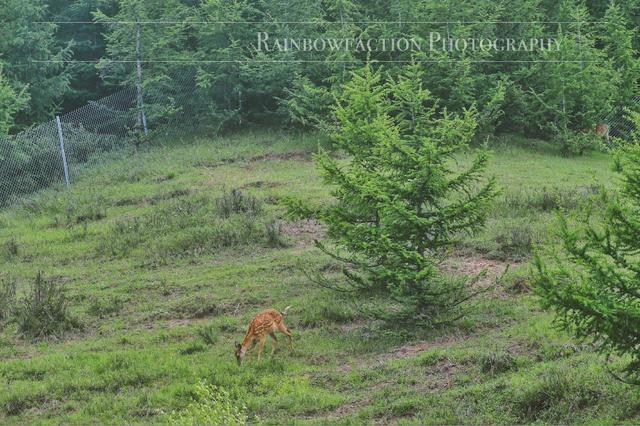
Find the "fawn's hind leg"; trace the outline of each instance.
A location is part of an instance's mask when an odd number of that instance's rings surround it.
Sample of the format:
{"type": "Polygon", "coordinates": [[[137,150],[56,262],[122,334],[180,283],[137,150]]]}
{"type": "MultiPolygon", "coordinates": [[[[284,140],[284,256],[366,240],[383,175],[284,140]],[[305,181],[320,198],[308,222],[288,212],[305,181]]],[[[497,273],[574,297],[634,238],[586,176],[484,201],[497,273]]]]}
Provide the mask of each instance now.
{"type": "Polygon", "coordinates": [[[289,341],[289,346],[291,351],[293,351],[292,338],[292,334],[289,329],[288,329],[284,323],[285,322],[280,322],[278,325],[278,329],[284,334],[288,337],[289,341]]]}
{"type": "Polygon", "coordinates": [[[276,336],[274,332],[270,333],[270,334],[272,346],[272,356],[275,352],[277,347],[277,340],[276,336]]]}

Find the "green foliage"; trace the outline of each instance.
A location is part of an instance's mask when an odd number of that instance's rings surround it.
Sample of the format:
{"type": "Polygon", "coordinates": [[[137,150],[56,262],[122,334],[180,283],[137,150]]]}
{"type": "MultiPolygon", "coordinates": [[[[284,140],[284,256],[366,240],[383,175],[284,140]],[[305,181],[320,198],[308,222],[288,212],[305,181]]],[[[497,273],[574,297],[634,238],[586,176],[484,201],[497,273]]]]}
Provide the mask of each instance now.
{"type": "Polygon", "coordinates": [[[4,69],[4,79],[0,77],[0,117],[7,117],[16,114],[12,120],[0,119],[0,135],[4,133],[2,127],[15,122],[17,128],[24,128],[36,122],[51,118],[56,111],[60,99],[69,87],[69,74],[66,65],[60,62],[70,59],[72,53],[69,44],[59,45],[54,35],[57,29],[56,24],[46,22],[47,4],[41,0],[7,0],[0,3],[0,21],[4,23],[0,28],[0,51],[2,55],[0,65],[9,64],[4,69]],[[5,104],[7,92],[6,81],[16,93],[16,104],[12,105],[5,104]]]}
{"type": "Polygon", "coordinates": [[[218,342],[219,334],[215,325],[211,325],[207,326],[204,326],[198,329],[198,335],[205,344],[209,346],[213,345],[218,342]]]}
{"type": "Polygon", "coordinates": [[[334,96],[323,86],[315,85],[305,76],[297,76],[293,83],[291,88],[285,89],[286,97],[282,99],[280,107],[288,115],[291,122],[305,127],[324,127],[326,124],[334,102],[334,96]]]}
{"type": "Polygon", "coordinates": [[[261,209],[261,201],[238,190],[230,190],[213,200],[203,196],[181,197],[168,200],[148,214],[138,217],[121,218],[113,224],[110,231],[101,236],[97,251],[102,255],[122,257],[141,247],[148,253],[153,253],[152,263],[164,264],[173,256],[188,256],[214,252],[221,249],[247,245],[266,238],[265,227],[259,226],[261,219],[257,216],[261,209]]]}
{"type": "Polygon", "coordinates": [[[534,121],[560,144],[565,154],[581,154],[587,149],[593,147],[596,138],[593,132],[598,119],[612,110],[614,98],[619,80],[619,76],[604,52],[596,47],[597,38],[592,27],[582,24],[588,20],[588,13],[585,7],[575,0],[564,0],[559,5],[558,19],[569,23],[559,24],[557,38],[561,48],[544,51],[541,55],[540,62],[535,63],[537,79],[531,89],[537,108],[531,111],[534,121]]]}
{"type": "Polygon", "coordinates": [[[640,327],[638,304],[640,297],[640,269],[638,262],[640,223],[637,218],[640,211],[640,149],[635,146],[626,151],[622,165],[623,183],[619,197],[606,197],[603,223],[595,223],[587,216],[578,227],[572,227],[564,217],[560,222],[560,236],[562,240],[562,252],[548,260],[536,257],[534,277],[537,292],[542,298],[543,306],[556,310],[558,323],[581,339],[590,339],[598,343],[603,352],[630,356],[630,361],[624,371],[635,380],[640,376],[640,352],[637,344],[640,327]]]}
{"type": "Polygon", "coordinates": [[[232,189],[230,192],[225,190],[221,196],[215,200],[216,207],[220,215],[224,218],[228,218],[235,214],[243,213],[253,216],[260,213],[262,209],[262,204],[257,198],[238,189],[232,189]]]}
{"type": "Polygon", "coordinates": [[[29,95],[25,87],[18,91],[15,90],[5,76],[0,62],[0,137],[7,136],[15,125],[15,117],[17,113],[27,108],[29,100],[29,95]]]}
{"type": "Polygon", "coordinates": [[[343,269],[348,289],[360,293],[383,292],[395,305],[390,316],[432,323],[440,314],[454,312],[469,297],[464,280],[453,280],[440,274],[437,267],[440,258],[461,234],[474,232],[482,226],[496,191],[493,178],[484,183],[483,174],[489,157],[482,151],[467,169],[455,171],[452,155],[467,145],[474,135],[476,123],[472,110],[456,117],[445,112],[438,116],[430,93],[422,87],[422,69],[416,64],[407,67],[402,75],[383,83],[381,73],[368,66],[353,75],[335,111],[340,126],[334,137],[336,146],[353,157],[346,167],[322,151],[316,158],[326,184],[331,186],[336,203],[323,211],[320,216],[327,225],[335,243],[316,243],[322,251],[349,265],[343,269]]]}
{"type": "Polygon", "coordinates": [[[14,321],[20,334],[31,339],[40,339],[52,336],[58,336],[62,333],[80,327],[80,323],[68,313],[68,300],[64,287],[53,280],[46,280],[42,273],[38,273],[28,293],[17,302],[14,321]]]}
{"type": "Polygon", "coordinates": [[[97,298],[92,299],[87,310],[87,313],[92,316],[99,318],[103,318],[111,316],[118,313],[122,310],[124,306],[124,302],[122,299],[115,297],[110,297],[101,299],[97,298]]]}
{"type": "Polygon", "coordinates": [[[209,384],[203,380],[194,386],[192,394],[192,402],[182,410],[172,412],[167,418],[168,424],[185,425],[200,425],[204,424],[217,425],[221,424],[228,425],[242,425],[247,423],[246,407],[239,405],[228,391],[221,387],[209,384]]]}
{"type": "Polygon", "coordinates": [[[16,282],[9,277],[5,276],[0,276],[0,331],[6,321],[10,319],[16,306],[16,282]]]}
{"type": "Polygon", "coordinates": [[[63,0],[47,0],[46,20],[72,22],[74,24],[59,24],[55,33],[55,38],[58,45],[71,47],[74,61],[79,61],[67,70],[70,76],[70,86],[62,100],[62,107],[64,111],[79,108],[92,101],[107,95],[108,91],[104,83],[104,74],[96,73],[95,62],[105,55],[105,39],[102,34],[106,29],[102,25],[93,22],[93,14],[98,10],[108,14],[113,14],[118,6],[118,0],[81,0],[70,2],[63,0]]]}
{"type": "Polygon", "coordinates": [[[282,223],[276,220],[265,222],[265,228],[267,244],[270,247],[276,248],[285,247],[287,244],[283,236],[282,223]]]}
{"type": "MultiPolygon", "coordinates": [[[[95,248],[116,223],[136,217],[142,222],[156,210],[181,209],[180,201],[205,195],[212,210],[193,226],[206,229],[208,221],[219,219],[213,201],[224,188],[247,187],[255,181],[283,183],[279,186],[263,185],[246,191],[262,200],[296,197],[315,207],[333,202],[317,173],[300,153],[315,149],[318,139],[315,135],[260,131],[141,150],[133,167],[129,157],[98,167],[67,191],[43,191],[0,213],[0,270],[12,273],[20,298],[39,269],[49,270],[51,278],[66,282],[71,312],[80,316],[87,330],[68,334],[54,343],[16,339],[15,324],[8,324],[0,334],[0,423],[113,424],[162,423],[172,411],[179,412],[191,402],[193,385],[203,378],[231,392],[234,400],[246,404],[249,423],[282,424],[304,422],[319,424],[393,422],[395,412],[410,416],[396,419],[403,424],[520,424],[528,422],[560,424],[638,424],[639,393],[611,377],[589,345],[577,345],[570,336],[551,326],[551,315],[540,310],[528,295],[505,294],[500,288],[479,297],[467,317],[452,327],[388,329],[360,315],[350,298],[312,286],[298,264],[339,277],[337,263],[315,253],[310,240],[324,237],[324,231],[309,221],[303,233],[291,232],[294,245],[277,251],[240,245],[200,256],[189,254],[171,257],[162,267],[144,264],[152,251],[145,241],[138,251],[114,259],[94,255],[95,248]],[[238,369],[232,354],[233,342],[242,337],[253,314],[267,307],[281,307],[295,305],[285,320],[294,333],[294,354],[284,349],[271,359],[269,341],[261,363],[250,362],[238,369]],[[90,222],[86,239],[68,239],[71,229],[50,226],[58,215],[64,217],[67,206],[78,205],[77,213],[100,198],[108,205],[108,219],[90,222]],[[107,307],[113,297],[125,302],[124,308],[98,319],[87,312],[96,300],[107,307]],[[3,264],[2,243],[14,234],[24,249],[19,257],[3,264]],[[199,327],[215,325],[218,342],[208,346],[198,334],[199,327]],[[552,380],[547,374],[562,374],[569,382],[552,380]],[[501,370],[509,365],[507,353],[516,361],[516,368],[501,370]],[[556,396],[543,403],[545,394],[556,396]],[[175,172],[174,180],[162,179],[175,172]],[[189,187],[199,193],[183,192],[189,187]]],[[[583,186],[598,182],[610,187],[617,179],[609,168],[610,156],[598,153],[564,159],[550,143],[507,135],[494,144],[489,168],[506,194],[514,194],[511,204],[497,202],[483,231],[472,238],[478,246],[464,252],[463,270],[487,261],[501,269],[507,265],[478,256],[504,223],[530,223],[540,244],[553,244],[554,215],[566,204],[541,200],[579,197],[583,186]]],[[[148,238],[152,241],[181,233],[176,225],[148,238]]],[[[473,162],[474,153],[464,152],[455,157],[462,169],[473,162]]],[[[280,214],[280,205],[264,205],[265,221],[270,213],[280,214]]],[[[622,364],[624,359],[612,358],[612,369],[622,364]]],[[[193,209],[190,214],[197,218],[203,210],[193,209]]],[[[341,165],[349,161],[338,154],[341,165]]]]}
{"type": "Polygon", "coordinates": [[[4,245],[5,253],[5,257],[10,258],[12,258],[16,256],[20,253],[20,246],[15,236],[11,237],[5,241],[4,245]]]}

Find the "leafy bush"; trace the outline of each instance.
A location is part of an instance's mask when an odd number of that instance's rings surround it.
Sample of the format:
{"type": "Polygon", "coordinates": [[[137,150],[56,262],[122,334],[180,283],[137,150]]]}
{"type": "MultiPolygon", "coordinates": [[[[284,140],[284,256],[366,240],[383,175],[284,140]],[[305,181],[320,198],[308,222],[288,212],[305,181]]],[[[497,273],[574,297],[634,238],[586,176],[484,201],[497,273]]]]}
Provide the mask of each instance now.
{"type": "Polygon", "coordinates": [[[80,326],[79,322],[68,313],[68,300],[63,286],[53,281],[46,281],[40,271],[26,296],[18,301],[15,311],[15,321],[18,327],[18,331],[24,336],[35,339],[43,338],[65,332],[80,326]]]}
{"type": "Polygon", "coordinates": [[[583,155],[586,151],[594,149],[602,149],[602,142],[599,136],[591,132],[560,132],[556,135],[555,139],[561,146],[564,153],[568,155],[583,155]]]}
{"type": "Polygon", "coordinates": [[[458,117],[437,111],[431,94],[422,87],[423,71],[419,65],[413,63],[396,80],[382,81],[382,73],[368,66],[353,75],[353,79],[346,86],[335,112],[340,128],[334,135],[335,145],[353,158],[346,167],[323,151],[316,158],[326,183],[332,186],[332,194],[337,202],[319,212],[320,219],[327,224],[332,243],[316,243],[322,251],[345,264],[343,269],[345,282],[340,291],[354,292],[361,296],[380,294],[393,303],[394,307],[369,310],[374,316],[424,322],[438,321],[442,315],[455,313],[471,295],[466,281],[443,276],[438,269],[438,262],[461,234],[474,232],[483,226],[490,204],[496,193],[494,179],[484,180],[484,173],[488,159],[486,152],[480,152],[470,167],[460,173],[454,163],[453,154],[469,144],[474,135],[476,123],[473,112],[468,111],[458,117]]]}
{"type": "Polygon", "coordinates": [[[640,148],[635,146],[627,151],[622,170],[623,182],[620,197],[603,198],[606,206],[603,223],[592,224],[588,214],[574,230],[564,217],[560,222],[560,235],[562,242],[562,252],[553,254],[550,259],[536,258],[533,278],[537,293],[541,296],[543,306],[556,311],[558,324],[575,333],[578,338],[591,339],[599,344],[600,350],[608,354],[628,355],[631,360],[624,370],[631,380],[640,380],[640,262],[638,255],[640,248],[640,169],[640,148]]]}
{"type": "Polygon", "coordinates": [[[224,389],[218,386],[208,384],[203,380],[194,386],[192,401],[187,407],[182,410],[172,412],[167,419],[168,423],[179,425],[241,425],[247,423],[246,407],[235,402],[230,393],[224,389]]]}

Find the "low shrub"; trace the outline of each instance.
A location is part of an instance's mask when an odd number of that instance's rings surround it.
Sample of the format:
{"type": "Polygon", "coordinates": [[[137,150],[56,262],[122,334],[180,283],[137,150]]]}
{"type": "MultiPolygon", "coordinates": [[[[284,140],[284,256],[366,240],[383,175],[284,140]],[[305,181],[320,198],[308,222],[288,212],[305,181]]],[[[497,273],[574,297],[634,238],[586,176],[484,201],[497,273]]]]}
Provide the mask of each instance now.
{"type": "Polygon", "coordinates": [[[573,187],[543,187],[540,189],[530,189],[506,193],[502,200],[503,208],[506,212],[523,211],[554,211],[564,209],[575,209],[581,206],[587,201],[593,201],[595,195],[600,193],[601,188],[596,185],[582,185],[573,187]]]}
{"type": "Polygon", "coordinates": [[[484,354],[480,359],[480,365],[483,373],[494,374],[498,374],[512,370],[516,368],[516,363],[514,358],[509,352],[493,352],[488,354],[484,354]]]}
{"type": "Polygon", "coordinates": [[[532,380],[516,384],[513,389],[510,403],[519,419],[525,423],[539,422],[555,424],[566,423],[579,411],[584,408],[595,405],[601,397],[600,393],[594,388],[585,384],[583,376],[582,381],[566,370],[558,368],[550,368],[532,380]]]}
{"type": "Polygon", "coordinates": [[[219,336],[217,332],[216,327],[212,325],[207,326],[203,326],[197,330],[198,335],[205,344],[210,346],[215,344],[217,341],[219,336]]]}
{"type": "Polygon", "coordinates": [[[6,240],[4,244],[5,252],[7,257],[10,258],[18,256],[18,255],[20,251],[20,247],[18,241],[15,236],[13,236],[6,240]]]}
{"type": "Polygon", "coordinates": [[[532,226],[529,224],[524,223],[522,224],[516,224],[509,226],[504,226],[494,237],[495,242],[498,244],[500,252],[507,256],[516,257],[524,257],[529,255],[532,253],[534,242],[534,232],[532,226]]]}
{"type": "Polygon", "coordinates": [[[246,413],[246,407],[234,400],[229,392],[218,386],[208,384],[203,380],[194,386],[192,400],[183,410],[172,412],[167,419],[167,423],[178,425],[196,425],[205,424],[216,425],[220,424],[229,425],[242,425],[247,423],[248,417],[246,413]]]}
{"type": "Polygon", "coordinates": [[[191,355],[197,353],[203,352],[207,349],[206,348],[202,343],[196,341],[191,343],[182,349],[180,350],[180,354],[183,355],[191,355]]]}
{"type": "Polygon", "coordinates": [[[16,300],[16,282],[9,277],[0,277],[0,326],[11,317],[15,308],[16,300]]]}
{"type": "Polygon", "coordinates": [[[270,247],[276,248],[285,247],[287,244],[284,239],[282,225],[279,221],[274,220],[266,223],[265,226],[267,245],[270,247]]]}
{"type": "Polygon", "coordinates": [[[28,338],[39,339],[60,334],[80,326],[79,322],[68,313],[68,301],[64,287],[56,282],[46,280],[41,272],[37,275],[28,293],[21,299],[17,303],[15,311],[15,320],[19,333],[28,338]]]}
{"type": "Polygon", "coordinates": [[[241,213],[255,215],[261,212],[262,208],[262,204],[257,198],[238,189],[233,189],[230,191],[225,191],[220,197],[215,200],[215,204],[218,212],[222,217],[227,218],[234,214],[241,213]]]}

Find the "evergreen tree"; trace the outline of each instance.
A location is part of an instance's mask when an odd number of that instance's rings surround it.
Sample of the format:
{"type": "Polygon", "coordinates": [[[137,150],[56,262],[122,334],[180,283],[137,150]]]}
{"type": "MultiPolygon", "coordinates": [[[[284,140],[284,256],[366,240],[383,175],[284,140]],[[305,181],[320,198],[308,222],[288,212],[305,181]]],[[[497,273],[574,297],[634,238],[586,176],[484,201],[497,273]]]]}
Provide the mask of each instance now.
{"type": "Polygon", "coordinates": [[[617,107],[622,107],[629,106],[639,94],[640,64],[636,52],[633,47],[634,31],[628,28],[628,23],[621,7],[616,3],[612,1],[606,11],[602,31],[602,38],[605,48],[605,52],[611,60],[614,68],[618,70],[619,78],[618,88],[615,92],[615,103],[617,107]]]}
{"type": "Polygon", "coordinates": [[[466,280],[452,280],[438,272],[438,263],[459,234],[478,230],[482,225],[489,205],[496,192],[493,179],[481,183],[487,160],[486,153],[480,153],[468,169],[458,172],[451,156],[471,140],[476,126],[474,115],[470,110],[459,116],[437,113],[431,94],[422,87],[423,72],[419,64],[409,65],[398,79],[383,82],[380,71],[374,71],[370,65],[353,74],[352,80],[344,87],[343,95],[335,112],[338,122],[338,130],[334,136],[336,147],[351,155],[351,160],[346,167],[323,151],[316,158],[326,183],[331,185],[336,204],[321,211],[320,216],[335,239],[333,244],[317,243],[321,250],[348,265],[343,269],[347,288],[360,295],[383,294],[394,304],[390,311],[380,310],[377,315],[428,322],[456,311],[469,296],[466,280]]]}
{"type": "Polygon", "coordinates": [[[48,20],[61,22],[58,26],[55,34],[58,46],[62,47],[70,46],[73,52],[72,60],[77,61],[69,68],[70,80],[70,89],[63,99],[63,110],[71,110],[85,105],[88,101],[98,99],[106,95],[107,91],[96,68],[96,64],[105,54],[105,42],[102,34],[105,29],[103,25],[93,22],[93,13],[99,10],[109,15],[115,13],[117,0],[79,0],[71,2],[64,0],[48,0],[49,5],[46,16],[48,20]]]}
{"type": "Polygon", "coordinates": [[[573,0],[564,0],[560,5],[559,20],[568,24],[559,23],[557,38],[561,48],[546,50],[540,56],[537,71],[537,80],[533,82],[532,93],[538,107],[532,111],[532,119],[560,144],[564,153],[580,154],[594,142],[587,129],[594,129],[599,117],[605,115],[611,111],[619,77],[605,53],[596,47],[592,26],[584,23],[588,21],[588,15],[585,7],[573,0]]]}
{"type": "Polygon", "coordinates": [[[0,68],[0,138],[9,134],[15,123],[15,117],[17,113],[28,106],[29,96],[25,88],[17,92],[10,84],[5,77],[1,65],[0,68]]]}
{"type": "MultiPolygon", "coordinates": [[[[640,248],[640,141],[636,135],[633,147],[626,150],[622,160],[622,188],[620,196],[604,198],[606,208],[602,223],[593,224],[588,214],[581,222],[587,225],[577,226],[570,225],[565,217],[560,224],[560,234],[562,242],[562,251],[549,258],[536,257],[533,277],[544,307],[552,309],[556,312],[556,320],[561,326],[575,334],[578,338],[591,340],[598,344],[601,351],[607,354],[629,355],[630,360],[625,369],[630,378],[636,381],[640,378],[640,261],[638,256],[640,248]]],[[[640,116],[635,113],[636,125],[640,125],[640,116]]]]}
{"type": "Polygon", "coordinates": [[[47,8],[42,0],[5,0],[0,3],[0,58],[4,64],[4,74],[11,87],[18,93],[25,91],[29,96],[29,108],[20,108],[15,116],[16,130],[36,122],[48,119],[58,110],[60,99],[69,90],[69,76],[65,61],[71,58],[71,49],[67,46],[56,46],[55,33],[57,28],[55,24],[45,22],[47,8]]]}

